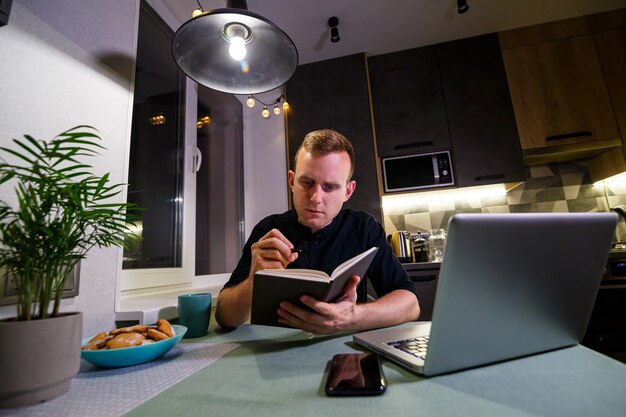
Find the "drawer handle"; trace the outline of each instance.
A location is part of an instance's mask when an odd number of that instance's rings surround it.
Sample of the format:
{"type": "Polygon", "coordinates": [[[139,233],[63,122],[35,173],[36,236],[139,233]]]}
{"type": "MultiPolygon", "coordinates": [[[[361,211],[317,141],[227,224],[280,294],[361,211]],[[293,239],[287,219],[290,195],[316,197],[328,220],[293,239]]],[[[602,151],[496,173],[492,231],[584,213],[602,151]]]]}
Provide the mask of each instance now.
{"type": "Polygon", "coordinates": [[[431,275],[415,276],[411,276],[410,274],[410,279],[414,282],[427,282],[435,280],[438,278],[438,275],[431,275]]]}
{"type": "Polygon", "coordinates": [[[504,179],[506,175],[502,174],[490,174],[492,175],[487,175],[479,176],[475,177],[475,180],[478,181],[482,181],[500,179],[504,179]]]}
{"type": "Polygon", "coordinates": [[[592,136],[592,132],[588,131],[579,131],[581,132],[576,132],[563,134],[555,135],[546,137],[546,141],[550,141],[564,139],[579,137],[585,137],[592,136]]]}
{"type": "Polygon", "coordinates": [[[430,141],[422,141],[420,142],[408,143],[394,146],[394,150],[410,149],[411,148],[427,146],[432,146],[434,142],[430,141]]]}

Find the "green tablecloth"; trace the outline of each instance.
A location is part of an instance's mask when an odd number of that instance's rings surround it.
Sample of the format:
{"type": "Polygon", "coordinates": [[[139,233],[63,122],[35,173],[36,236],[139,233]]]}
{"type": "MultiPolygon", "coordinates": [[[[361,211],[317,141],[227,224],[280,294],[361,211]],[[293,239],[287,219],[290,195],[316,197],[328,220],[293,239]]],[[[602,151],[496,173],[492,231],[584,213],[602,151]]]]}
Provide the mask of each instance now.
{"type": "Polygon", "coordinates": [[[296,330],[249,325],[244,325],[230,333],[211,328],[209,336],[194,341],[241,343],[240,347],[130,412],[128,416],[285,416],[296,417],[337,415],[374,416],[567,416],[626,416],[626,365],[581,346],[577,346],[543,354],[438,377],[423,378],[409,372],[389,361],[383,361],[383,369],[388,381],[388,390],[384,395],[376,397],[329,398],[324,394],[323,385],[328,369],[328,362],[333,354],[363,350],[352,343],[352,336],[316,337],[296,330]]]}

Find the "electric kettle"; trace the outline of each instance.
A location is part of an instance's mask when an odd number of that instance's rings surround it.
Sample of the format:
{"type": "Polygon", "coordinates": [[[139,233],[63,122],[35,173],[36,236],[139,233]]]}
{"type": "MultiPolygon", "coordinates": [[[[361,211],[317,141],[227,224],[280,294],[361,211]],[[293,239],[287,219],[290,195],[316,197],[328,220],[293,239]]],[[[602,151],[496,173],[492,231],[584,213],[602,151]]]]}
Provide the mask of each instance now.
{"type": "Polygon", "coordinates": [[[398,259],[402,263],[409,263],[413,262],[413,250],[409,232],[405,231],[397,231],[387,236],[387,238],[392,248],[394,254],[398,259]]]}

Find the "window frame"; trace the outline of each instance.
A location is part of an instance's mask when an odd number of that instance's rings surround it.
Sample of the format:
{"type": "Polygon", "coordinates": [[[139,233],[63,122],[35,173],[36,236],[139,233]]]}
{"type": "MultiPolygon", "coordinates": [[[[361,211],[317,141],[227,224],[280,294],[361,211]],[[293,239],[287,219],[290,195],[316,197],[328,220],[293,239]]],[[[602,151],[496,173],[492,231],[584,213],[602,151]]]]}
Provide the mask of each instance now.
{"type": "MultiPolygon", "coordinates": [[[[120,292],[128,291],[154,289],[159,287],[186,284],[191,284],[195,276],[195,262],[196,176],[194,167],[197,150],[196,118],[198,97],[197,84],[186,76],[182,75],[184,79],[181,102],[184,110],[183,125],[183,163],[182,170],[183,180],[182,195],[183,199],[181,245],[181,267],[163,268],[122,269],[120,284],[120,292]]],[[[171,19],[167,19],[158,3],[143,0],[166,24],[172,30],[172,24],[171,19]]],[[[135,79],[133,70],[132,90],[134,90],[135,79]]]]}
{"type": "Polygon", "coordinates": [[[184,127],[183,166],[182,170],[183,180],[183,194],[182,233],[181,237],[182,243],[181,267],[165,268],[128,269],[122,269],[121,291],[141,289],[181,284],[188,284],[192,282],[195,276],[195,237],[196,175],[193,169],[194,157],[197,153],[197,139],[195,122],[197,109],[197,84],[186,77],[183,94],[184,110],[184,127]]]}

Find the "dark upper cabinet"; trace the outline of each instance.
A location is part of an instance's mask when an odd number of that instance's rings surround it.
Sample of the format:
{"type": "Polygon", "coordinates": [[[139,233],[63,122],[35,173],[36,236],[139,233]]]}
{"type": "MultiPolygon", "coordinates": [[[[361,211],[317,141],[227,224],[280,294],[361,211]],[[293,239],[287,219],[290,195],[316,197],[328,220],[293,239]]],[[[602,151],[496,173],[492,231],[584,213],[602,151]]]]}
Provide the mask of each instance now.
{"type": "Polygon", "coordinates": [[[436,45],[445,100],[455,170],[459,187],[497,183],[521,181],[525,180],[525,170],[523,164],[523,157],[499,42],[496,33],[436,45]]]}
{"type": "Polygon", "coordinates": [[[456,181],[459,187],[521,181],[525,179],[522,152],[497,33],[480,36],[368,58],[378,157],[412,154],[444,149],[452,151],[456,181]]]}
{"type": "Polygon", "coordinates": [[[390,156],[450,149],[450,139],[444,98],[437,60],[436,47],[430,46],[370,57],[368,61],[376,137],[376,144],[379,157],[390,156]]]}
{"type": "Polygon", "coordinates": [[[381,222],[381,216],[375,155],[365,54],[358,54],[299,66],[293,76],[286,85],[287,96],[290,106],[287,118],[289,168],[293,169],[294,156],[305,135],[310,131],[327,128],[336,130],[346,136],[352,143],[355,149],[356,163],[354,175],[357,185],[355,192],[350,199],[345,203],[344,207],[367,211],[381,222]]]}

